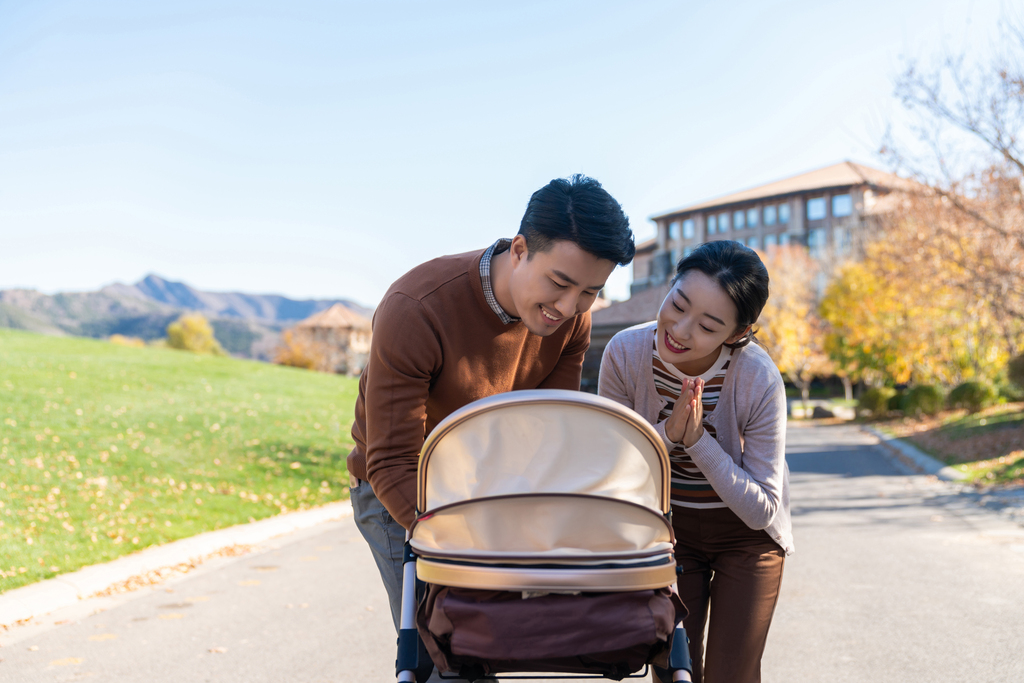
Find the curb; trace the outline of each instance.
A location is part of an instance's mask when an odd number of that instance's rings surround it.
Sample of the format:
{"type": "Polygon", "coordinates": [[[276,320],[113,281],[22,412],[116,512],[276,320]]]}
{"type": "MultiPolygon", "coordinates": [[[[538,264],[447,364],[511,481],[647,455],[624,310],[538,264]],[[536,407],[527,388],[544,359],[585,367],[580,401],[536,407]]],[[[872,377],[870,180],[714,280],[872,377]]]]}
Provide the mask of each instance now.
{"type": "Polygon", "coordinates": [[[864,425],[863,430],[877,437],[884,446],[903,464],[917,472],[937,476],[940,480],[956,482],[966,480],[968,475],[944,464],[928,455],[908,442],[897,437],[882,432],[872,427],[864,425]]]}
{"type": "Polygon", "coordinates": [[[222,549],[235,545],[256,545],[269,539],[330,521],[338,520],[353,513],[350,501],[342,501],[312,509],[284,514],[258,521],[209,532],[163,545],[154,547],[102,564],[89,566],[71,573],[12,590],[0,595],[0,627],[4,627],[69,606],[128,579],[163,568],[172,567],[196,558],[204,558],[222,549]]]}

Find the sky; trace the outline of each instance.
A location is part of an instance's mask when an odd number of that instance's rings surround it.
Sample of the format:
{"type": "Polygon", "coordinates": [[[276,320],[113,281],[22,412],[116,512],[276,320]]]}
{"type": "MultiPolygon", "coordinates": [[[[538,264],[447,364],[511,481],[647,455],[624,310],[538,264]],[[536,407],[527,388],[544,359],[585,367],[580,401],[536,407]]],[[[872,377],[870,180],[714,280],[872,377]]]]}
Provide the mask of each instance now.
{"type": "MultiPolygon", "coordinates": [[[[479,249],[515,233],[530,195],[553,178],[583,173],[598,179],[629,215],[638,244],[655,235],[651,215],[848,159],[884,168],[876,152],[890,123],[899,130],[908,115],[893,95],[893,82],[911,59],[926,63],[947,51],[983,59],[994,43],[1006,0],[864,0],[854,3],[808,0],[734,0],[730,2],[561,0],[502,2],[179,0],[168,4],[120,0],[0,0],[0,289],[29,288],[45,292],[94,290],[114,282],[133,283],[151,272],[205,290],[281,294],[294,298],[347,298],[372,307],[399,275],[431,257],[479,249]]],[[[606,292],[614,300],[628,297],[629,266],[612,273],[606,292]]]]}

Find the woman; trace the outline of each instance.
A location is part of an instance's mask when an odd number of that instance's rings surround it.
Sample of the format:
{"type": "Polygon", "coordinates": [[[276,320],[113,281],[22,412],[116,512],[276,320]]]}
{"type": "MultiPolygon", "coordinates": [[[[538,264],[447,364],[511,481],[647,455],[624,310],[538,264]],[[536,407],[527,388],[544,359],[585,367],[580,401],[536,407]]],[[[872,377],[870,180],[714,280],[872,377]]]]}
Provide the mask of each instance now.
{"type": "Polygon", "coordinates": [[[768,297],[768,272],[754,251],[734,241],[716,241],[702,245],[678,263],[676,277],[655,321],[630,328],[615,335],[604,352],[599,379],[599,393],[637,411],[654,425],[670,454],[672,511],[681,598],[690,611],[684,622],[690,641],[695,681],[706,683],[752,683],[760,680],[760,662],[781,584],[785,556],[793,552],[785,446],[786,404],[783,380],[767,353],[755,342],[753,327],[768,297]]]}

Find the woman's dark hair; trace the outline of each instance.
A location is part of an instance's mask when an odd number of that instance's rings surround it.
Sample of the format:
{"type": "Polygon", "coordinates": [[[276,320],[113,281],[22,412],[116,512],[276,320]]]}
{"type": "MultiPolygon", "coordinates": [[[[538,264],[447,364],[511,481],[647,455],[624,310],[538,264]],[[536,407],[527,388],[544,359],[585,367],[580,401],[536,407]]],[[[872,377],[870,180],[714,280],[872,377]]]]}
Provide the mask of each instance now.
{"type": "MultiPolygon", "coordinates": [[[[769,273],[756,252],[738,242],[730,240],[720,240],[702,244],[678,262],[673,284],[677,283],[688,271],[697,270],[705,274],[719,284],[733,302],[737,310],[738,322],[736,332],[754,324],[758,318],[769,296],[769,273]]],[[[756,340],[752,329],[735,343],[727,344],[730,348],[738,348],[756,340]]]]}
{"type": "Polygon", "coordinates": [[[599,258],[608,260],[620,265],[628,265],[635,255],[635,244],[628,220],[618,202],[594,179],[577,173],[567,179],[554,179],[532,195],[521,223],[519,233],[525,237],[530,255],[548,251],[556,240],[571,241],[585,251],[599,258]]]}

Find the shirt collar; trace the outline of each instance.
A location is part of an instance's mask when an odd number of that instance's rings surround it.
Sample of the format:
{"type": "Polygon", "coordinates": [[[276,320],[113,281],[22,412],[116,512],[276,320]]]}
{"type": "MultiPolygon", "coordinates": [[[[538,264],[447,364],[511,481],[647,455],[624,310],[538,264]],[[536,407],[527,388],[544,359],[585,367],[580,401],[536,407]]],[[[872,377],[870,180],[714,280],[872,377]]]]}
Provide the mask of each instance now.
{"type": "Polygon", "coordinates": [[[484,296],[490,308],[499,318],[506,325],[522,321],[520,318],[509,315],[499,304],[494,294],[491,279],[491,263],[492,257],[510,249],[512,240],[508,238],[500,238],[485,251],[480,262],[480,275],[484,296]]]}

